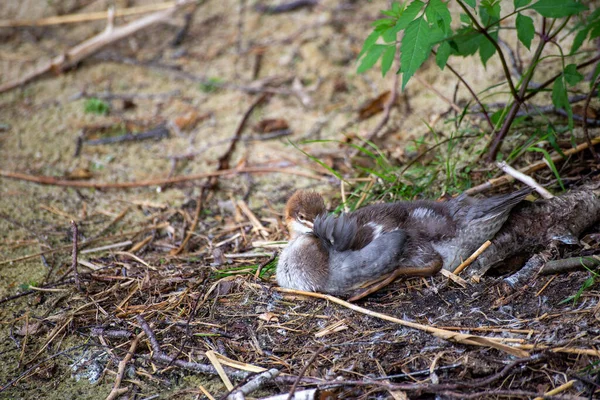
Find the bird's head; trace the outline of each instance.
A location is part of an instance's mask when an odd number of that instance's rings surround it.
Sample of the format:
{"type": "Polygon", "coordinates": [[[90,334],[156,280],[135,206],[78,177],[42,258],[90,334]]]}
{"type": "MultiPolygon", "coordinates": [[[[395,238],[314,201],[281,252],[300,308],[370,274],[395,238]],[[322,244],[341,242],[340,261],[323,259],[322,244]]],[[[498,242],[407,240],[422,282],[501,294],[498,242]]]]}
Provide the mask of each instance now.
{"type": "Polygon", "coordinates": [[[291,196],[286,205],[285,210],[285,215],[286,223],[292,239],[303,233],[312,232],[315,219],[318,215],[326,213],[325,203],[321,195],[315,192],[310,191],[298,190],[291,196]]]}

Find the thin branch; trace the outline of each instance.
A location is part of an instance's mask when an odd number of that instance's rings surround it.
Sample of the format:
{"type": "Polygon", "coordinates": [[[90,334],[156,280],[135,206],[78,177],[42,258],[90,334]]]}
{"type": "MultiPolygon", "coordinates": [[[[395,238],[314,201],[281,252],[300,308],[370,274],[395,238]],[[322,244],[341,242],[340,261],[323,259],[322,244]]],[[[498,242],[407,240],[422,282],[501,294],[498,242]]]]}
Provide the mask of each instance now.
{"type": "Polygon", "coordinates": [[[291,388],[287,398],[287,400],[292,400],[297,387],[305,373],[308,368],[315,360],[328,346],[321,346],[311,357],[306,363],[303,367],[298,376],[296,380],[291,388]]]}
{"type": "MultiPolygon", "coordinates": [[[[165,22],[178,10],[183,7],[194,3],[196,0],[178,0],[169,8],[154,13],[138,19],[126,25],[118,27],[111,27],[111,23],[110,18],[105,30],[93,37],[84,41],[62,54],[57,56],[35,69],[14,80],[5,82],[0,85],[0,93],[7,91],[25,84],[52,71],[62,71],[95,53],[106,46],[156,24],[165,22]]],[[[110,17],[111,11],[106,14],[110,17]]]]}
{"type": "Polygon", "coordinates": [[[587,115],[591,98],[594,94],[594,93],[600,82],[600,75],[596,77],[596,78],[586,99],[583,111],[583,128],[584,136],[589,147],[591,152],[596,160],[596,161],[600,162],[600,157],[592,145],[588,129],[588,120],[587,115]]]}
{"type": "MultiPolygon", "coordinates": [[[[99,12],[95,12],[75,14],[61,15],[38,19],[36,20],[0,20],[0,28],[5,27],[40,26],[57,25],[63,24],[76,23],[90,21],[103,20],[107,19],[108,11],[101,11],[99,12]]],[[[146,5],[115,10],[114,17],[120,17],[168,9],[174,7],[177,2],[172,1],[163,3],[146,5]]]]}
{"type": "Polygon", "coordinates": [[[280,292],[318,298],[326,300],[360,313],[384,320],[396,323],[400,325],[419,330],[424,331],[442,339],[468,345],[490,347],[514,355],[521,357],[528,356],[529,354],[520,349],[501,343],[493,339],[475,335],[461,334],[442,329],[397,318],[381,313],[364,308],[340,299],[334,296],[319,293],[296,290],[278,287],[274,289],[280,292]]]}
{"type": "Polygon", "coordinates": [[[71,221],[72,233],[72,268],[74,272],[74,279],[78,292],[82,292],[81,284],[79,275],[77,267],[78,249],[78,229],[77,225],[75,221],[71,221]]]}
{"type": "Polygon", "coordinates": [[[482,103],[479,99],[477,95],[467,82],[464,79],[461,75],[448,64],[446,64],[446,67],[463,83],[474,99],[478,104],[481,108],[484,115],[484,117],[488,123],[492,131],[495,129],[494,125],[485,108],[482,103]]]}
{"type": "Polygon", "coordinates": [[[542,38],[540,41],[532,59],[529,67],[526,73],[519,91],[519,94],[515,97],[513,102],[500,131],[495,135],[489,148],[488,157],[489,162],[494,161],[501,145],[513,122],[516,117],[524,97],[525,93],[532,78],[539,58],[547,42],[542,38]]]}
{"type": "Polygon", "coordinates": [[[486,37],[492,44],[495,48],[498,53],[504,72],[506,78],[509,85],[510,90],[514,98],[517,99],[519,98],[515,87],[512,81],[511,73],[501,48],[500,47],[495,39],[488,33],[486,28],[482,27],[476,19],[471,13],[461,0],[457,0],[459,5],[467,15],[476,27],[478,31],[486,37]]]}
{"type": "MultiPolygon", "coordinates": [[[[466,190],[465,193],[469,195],[473,195],[484,191],[510,182],[514,179],[509,175],[504,175],[497,178],[492,179],[484,183],[466,190]]],[[[576,147],[563,151],[564,157],[563,155],[554,153],[551,158],[554,163],[558,162],[569,156],[580,152],[589,148],[589,143],[582,143],[576,147]]],[[[530,174],[538,170],[548,167],[546,160],[542,160],[526,167],[519,171],[525,174],[530,174]]],[[[600,136],[591,140],[592,147],[600,143],[600,136]]]]}
{"type": "Polygon", "coordinates": [[[125,393],[130,389],[126,388],[120,388],[121,383],[124,375],[126,366],[131,360],[136,349],[140,339],[144,336],[145,332],[142,332],[133,339],[129,349],[127,353],[123,359],[119,362],[118,367],[117,373],[113,387],[105,400],[115,400],[121,395],[125,393]]]}
{"type": "MultiPolygon", "coordinates": [[[[536,95],[539,92],[554,82],[558,78],[562,75],[562,72],[557,74],[541,84],[534,90],[533,90],[522,98],[525,101],[536,95]]],[[[578,70],[593,64],[600,60],[600,55],[587,61],[577,65],[578,70]]]]}
{"type": "Polygon", "coordinates": [[[539,183],[529,176],[515,169],[503,161],[496,164],[503,172],[524,183],[530,187],[534,189],[545,199],[549,199],[554,197],[554,195],[540,185],[539,183]]]}
{"type": "Polygon", "coordinates": [[[212,177],[249,173],[253,174],[258,173],[278,173],[296,175],[318,180],[327,180],[327,177],[321,176],[306,172],[295,170],[291,168],[265,167],[249,167],[245,168],[236,168],[217,171],[200,173],[191,175],[168,178],[160,178],[147,180],[127,182],[91,182],[83,180],[75,180],[71,181],[58,179],[50,176],[38,176],[15,172],[0,170],[0,177],[19,180],[27,181],[43,185],[66,187],[105,189],[116,189],[133,188],[151,186],[158,186],[181,183],[191,181],[212,177]]]}
{"type": "MultiPolygon", "coordinates": [[[[219,158],[218,163],[217,172],[229,169],[230,161],[240,139],[248,120],[254,109],[266,100],[270,95],[264,92],[258,99],[254,101],[244,115],[237,128],[234,137],[225,153],[219,158]]],[[[191,227],[186,231],[189,231],[179,247],[170,252],[171,255],[176,255],[182,252],[191,238],[195,233],[196,228],[199,221],[203,203],[208,194],[208,191],[216,187],[218,182],[218,176],[215,175],[208,178],[207,182],[203,185],[199,195],[198,196],[194,219],[191,227]]]]}

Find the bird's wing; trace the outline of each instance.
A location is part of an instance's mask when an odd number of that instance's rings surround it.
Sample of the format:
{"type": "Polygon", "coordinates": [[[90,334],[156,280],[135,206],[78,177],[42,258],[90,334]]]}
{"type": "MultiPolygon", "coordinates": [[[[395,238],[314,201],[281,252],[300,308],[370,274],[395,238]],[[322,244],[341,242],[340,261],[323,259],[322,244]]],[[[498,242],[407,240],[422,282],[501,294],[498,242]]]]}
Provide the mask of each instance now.
{"type": "Polygon", "coordinates": [[[329,275],[327,283],[327,291],[334,292],[345,292],[355,286],[363,283],[367,281],[379,278],[384,274],[397,268],[401,260],[402,254],[406,240],[406,233],[402,230],[394,230],[396,231],[387,232],[380,235],[363,248],[353,251],[331,251],[329,257],[329,275]]]}
{"type": "Polygon", "coordinates": [[[338,251],[344,251],[352,248],[353,242],[355,239],[358,228],[357,227],[356,221],[345,214],[338,216],[321,214],[314,221],[313,231],[314,235],[319,238],[326,248],[338,251]]]}

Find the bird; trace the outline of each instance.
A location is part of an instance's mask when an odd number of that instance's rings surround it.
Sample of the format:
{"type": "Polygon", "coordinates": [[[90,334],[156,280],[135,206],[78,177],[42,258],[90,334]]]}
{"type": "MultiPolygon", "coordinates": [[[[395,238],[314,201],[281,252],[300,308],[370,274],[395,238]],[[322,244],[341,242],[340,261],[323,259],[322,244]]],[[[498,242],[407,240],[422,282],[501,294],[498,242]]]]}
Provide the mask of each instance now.
{"type": "Polygon", "coordinates": [[[524,199],[531,191],[527,188],[513,193],[484,199],[474,199],[464,194],[445,202],[423,200],[376,204],[337,216],[328,214],[322,196],[316,192],[301,190],[294,193],[287,202],[285,209],[286,224],[290,233],[290,241],[280,255],[276,271],[277,282],[280,286],[293,289],[334,294],[346,294],[367,282],[380,278],[393,271],[392,280],[401,275],[432,276],[443,268],[451,271],[486,241],[491,239],[506,221],[512,208],[524,199]]]}

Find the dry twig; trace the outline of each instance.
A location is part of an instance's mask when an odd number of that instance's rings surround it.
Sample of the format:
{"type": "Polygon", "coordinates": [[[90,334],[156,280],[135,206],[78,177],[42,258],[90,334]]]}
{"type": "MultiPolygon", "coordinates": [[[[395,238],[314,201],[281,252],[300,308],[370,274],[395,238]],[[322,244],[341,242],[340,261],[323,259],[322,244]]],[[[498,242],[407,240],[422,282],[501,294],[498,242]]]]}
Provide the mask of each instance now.
{"type": "Polygon", "coordinates": [[[0,85],[0,93],[7,91],[25,84],[47,73],[54,71],[62,71],[76,64],[82,60],[97,52],[104,47],[158,23],[162,23],[168,20],[175,12],[184,7],[195,3],[195,0],[177,0],[171,7],[146,16],[120,27],[112,27],[112,23],[110,19],[106,29],[99,34],[85,41],[47,62],[35,69],[14,80],[6,82],[0,85]]]}
{"type": "MultiPolygon", "coordinates": [[[[505,175],[492,179],[484,183],[469,189],[465,191],[466,194],[471,195],[477,194],[492,188],[511,182],[514,178],[509,175],[505,175]]],[[[549,167],[545,159],[530,165],[518,171],[526,175],[527,175],[544,168],[549,167]]],[[[582,143],[575,147],[564,151],[563,152],[565,158],[574,154],[576,154],[589,148],[589,143],[582,143]]],[[[554,163],[564,159],[562,155],[554,153],[551,158],[554,163]]],[[[591,145],[594,146],[600,143],[600,136],[591,140],[591,145]]]]}
{"type": "Polygon", "coordinates": [[[72,231],[72,267],[74,274],[74,278],[77,289],[80,293],[82,291],[79,274],[77,268],[78,248],[78,228],[74,220],[71,221],[72,231]]]}
{"type": "Polygon", "coordinates": [[[121,383],[125,372],[125,368],[131,360],[136,349],[140,339],[144,336],[145,332],[142,332],[133,339],[129,349],[127,353],[123,359],[119,362],[118,367],[117,373],[113,387],[105,400],[113,400],[117,398],[121,395],[125,393],[130,389],[126,388],[120,388],[121,383]]]}
{"type": "Polygon", "coordinates": [[[600,155],[597,154],[591,142],[588,129],[588,117],[587,117],[589,106],[591,99],[600,83],[600,74],[594,82],[588,95],[587,95],[583,111],[583,128],[584,136],[592,154],[597,162],[600,162],[600,155]]]}
{"type": "Polygon", "coordinates": [[[522,357],[530,355],[528,353],[507,345],[502,344],[489,338],[474,335],[462,334],[445,330],[392,317],[388,315],[372,311],[345,301],[333,296],[319,293],[301,291],[284,288],[275,288],[278,292],[302,295],[310,297],[320,298],[340,305],[352,310],[374,317],[399,324],[400,325],[427,332],[437,337],[462,344],[489,347],[497,349],[510,354],[522,357]]]}
{"type": "Polygon", "coordinates": [[[161,186],[186,182],[207,178],[241,174],[278,173],[295,175],[317,180],[328,180],[327,177],[316,175],[308,172],[300,171],[290,168],[266,167],[248,167],[244,168],[235,168],[195,174],[191,175],[168,178],[159,178],[147,180],[128,182],[92,182],[81,180],[64,180],[49,176],[38,176],[15,172],[0,170],[0,177],[26,181],[44,185],[67,187],[85,188],[106,189],[116,189],[133,188],[151,186],[161,186]]]}

